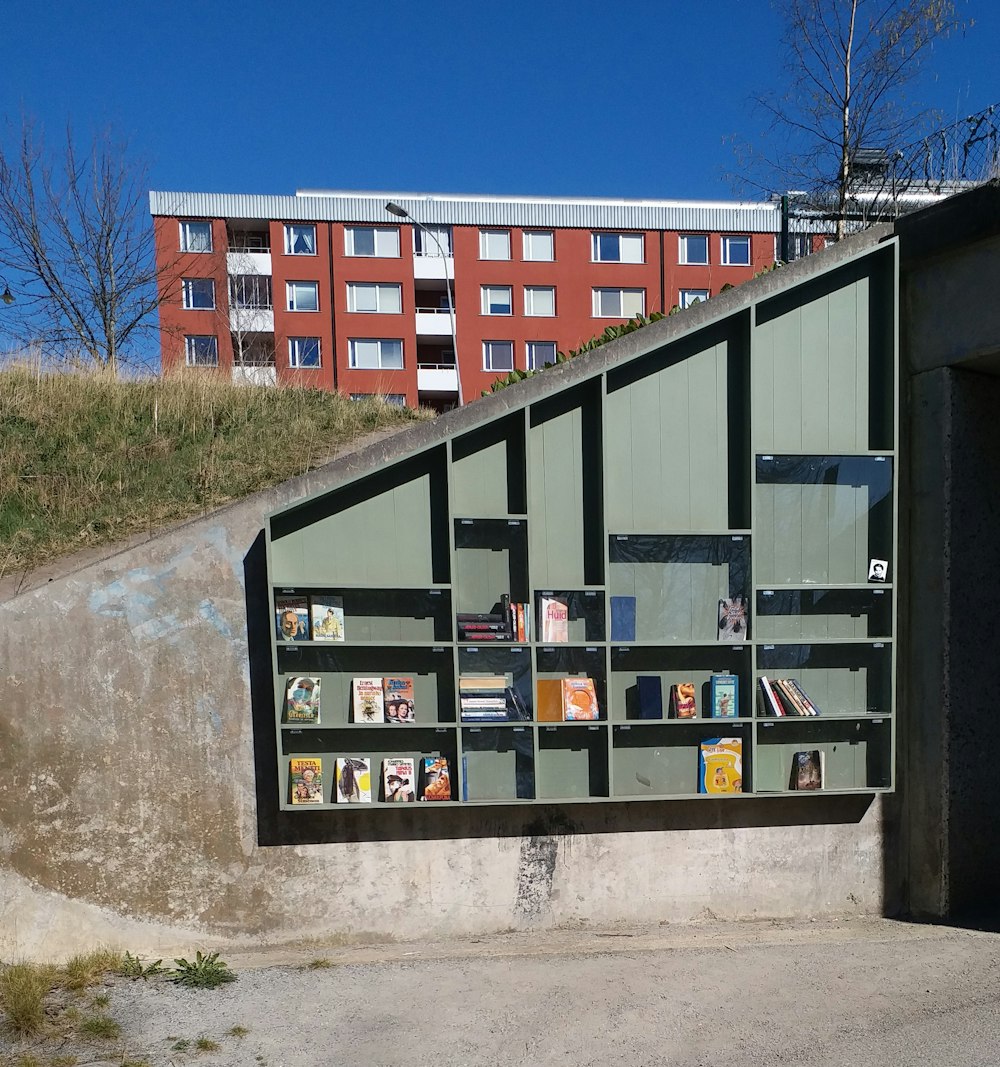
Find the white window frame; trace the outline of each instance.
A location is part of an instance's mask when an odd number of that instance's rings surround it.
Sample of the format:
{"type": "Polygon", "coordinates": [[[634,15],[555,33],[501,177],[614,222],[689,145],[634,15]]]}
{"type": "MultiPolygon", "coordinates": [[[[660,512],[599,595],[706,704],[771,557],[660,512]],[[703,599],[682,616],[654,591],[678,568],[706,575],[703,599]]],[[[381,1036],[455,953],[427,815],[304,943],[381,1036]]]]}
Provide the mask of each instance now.
{"type": "Polygon", "coordinates": [[[402,296],[400,283],[381,282],[347,282],[347,307],[349,312],[363,314],[402,314],[402,296]],[[357,303],[357,297],[360,290],[375,290],[375,308],[358,308],[357,303]],[[387,298],[383,296],[383,291],[392,290],[396,293],[395,308],[387,308],[383,306],[387,298]]]}
{"type": "Polygon", "coordinates": [[[214,239],[211,220],[179,220],[179,250],[186,253],[197,254],[211,253],[214,249],[214,239]],[[208,243],[208,248],[198,248],[192,247],[190,227],[207,227],[208,243]]]}
{"type": "Polygon", "coordinates": [[[528,370],[540,370],[547,363],[554,363],[558,354],[558,344],[554,341],[527,341],[525,347],[525,364],[528,370]],[[543,359],[540,361],[533,356],[533,348],[538,345],[551,345],[552,349],[551,354],[551,359],[543,359]]]}
{"type": "Polygon", "coordinates": [[[514,368],[514,345],[513,341],[507,340],[483,340],[483,371],[506,372],[511,372],[514,368]],[[494,355],[493,346],[506,346],[510,354],[510,366],[493,366],[494,355]]]}
{"type": "Polygon", "coordinates": [[[296,369],[319,369],[322,365],[322,355],[321,338],[313,336],[290,336],[288,339],[289,367],[296,369]],[[301,361],[306,343],[315,342],[316,361],[308,363],[301,361]]]}
{"type": "Polygon", "coordinates": [[[210,278],[182,278],[182,308],[186,310],[215,310],[216,306],[215,289],[215,280],[210,278]],[[206,305],[196,304],[192,302],[194,287],[193,283],[207,283],[211,288],[211,303],[206,305]]]}
{"type": "Polygon", "coordinates": [[[678,304],[682,309],[686,309],[698,302],[706,302],[710,297],[710,290],[706,289],[680,289],[678,304]]]}
{"type": "Polygon", "coordinates": [[[218,339],[217,335],[185,335],[185,365],[189,367],[219,367],[218,339]],[[214,358],[209,363],[199,358],[196,350],[198,342],[211,341],[211,354],[214,358]]]}
{"type": "Polygon", "coordinates": [[[592,231],[592,262],[597,263],[640,264],[644,263],[645,246],[643,233],[600,231],[592,231]],[[602,257],[601,252],[601,238],[613,238],[617,248],[617,255],[610,257],[602,257]],[[633,258],[637,252],[638,258],[633,258]]]}
{"type": "Polygon", "coordinates": [[[509,261],[511,257],[511,236],[510,229],[483,228],[480,231],[480,259],[494,261],[509,261]],[[501,246],[497,249],[491,247],[495,241],[501,246]],[[503,254],[494,254],[498,252],[503,254]]]}
{"type": "Polygon", "coordinates": [[[305,256],[317,256],[317,230],[314,224],[293,223],[295,224],[284,224],[284,251],[286,255],[305,256]],[[293,248],[297,239],[296,230],[311,231],[312,251],[298,251],[293,248]]]}
{"type": "Polygon", "coordinates": [[[522,252],[524,261],[545,262],[551,262],[555,261],[554,248],[554,230],[524,230],[522,234],[522,252]],[[548,255],[533,255],[534,238],[547,238],[548,255]]]}
{"type": "Polygon", "coordinates": [[[366,338],[349,339],[349,365],[350,369],[371,370],[378,370],[382,369],[395,370],[404,369],[405,363],[403,339],[366,338]],[[376,364],[372,365],[359,365],[357,359],[357,347],[359,345],[369,345],[373,344],[377,346],[376,364]],[[388,364],[384,362],[382,345],[398,345],[399,357],[399,364],[388,364]]]}
{"type": "Polygon", "coordinates": [[[679,249],[678,262],[682,265],[708,265],[710,261],[710,242],[708,234],[700,233],[679,234],[679,249]],[[705,245],[705,259],[690,259],[688,253],[688,242],[691,238],[704,241],[705,245]]]}
{"type": "Polygon", "coordinates": [[[508,285],[481,285],[481,306],[483,315],[496,316],[511,316],[513,313],[513,302],[512,287],[508,285]],[[508,294],[507,311],[495,311],[491,310],[491,306],[490,293],[504,291],[508,294]]]}
{"type": "Polygon", "coordinates": [[[645,315],[645,304],[646,292],[644,288],[619,287],[594,287],[593,292],[593,317],[629,320],[638,315],[645,315]],[[602,293],[617,293],[619,297],[619,314],[605,314],[601,308],[601,297],[602,293]],[[624,312],[625,294],[633,295],[638,293],[640,297],[640,309],[636,311],[624,312]]]}
{"type": "Polygon", "coordinates": [[[529,317],[554,317],[556,313],[556,288],[552,286],[524,286],[524,316],[529,317]],[[550,310],[544,311],[535,310],[536,294],[544,294],[550,295],[550,310]]]}
{"type": "Polygon", "coordinates": [[[344,231],[345,249],[345,256],[352,257],[375,258],[400,258],[400,236],[399,227],[393,226],[346,226],[344,231]],[[355,243],[354,236],[357,231],[373,231],[373,253],[355,251],[355,243]]]}
{"type": "Polygon", "coordinates": [[[722,265],[744,266],[750,266],[752,262],[752,249],[751,236],[747,234],[735,234],[733,235],[723,235],[721,239],[721,259],[722,265]],[[742,247],[742,243],[745,242],[746,252],[746,261],[736,261],[732,259],[731,252],[735,242],[741,242],[737,247],[742,247]]]}
{"type": "Polygon", "coordinates": [[[289,312],[316,313],[320,310],[319,303],[319,282],[312,280],[286,280],[286,308],[289,312]],[[295,290],[296,286],[311,286],[315,295],[315,307],[296,307],[295,290]]]}

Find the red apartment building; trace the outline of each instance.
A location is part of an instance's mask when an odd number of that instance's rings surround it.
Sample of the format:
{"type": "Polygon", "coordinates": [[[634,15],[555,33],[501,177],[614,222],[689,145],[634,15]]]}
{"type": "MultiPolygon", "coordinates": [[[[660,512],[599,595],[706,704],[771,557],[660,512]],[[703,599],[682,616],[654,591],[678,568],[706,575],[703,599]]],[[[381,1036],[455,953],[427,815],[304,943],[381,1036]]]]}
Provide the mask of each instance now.
{"type": "MultiPolygon", "coordinates": [[[[359,397],[378,393],[397,403],[445,408],[476,397],[510,369],[540,367],[618,322],[715,296],[726,284],[739,284],[774,262],[781,219],[778,203],[540,199],[302,191],[293,196],[153,192],[150,197],[163,299],[160,309],[163,369],[184,365],[217,367],[246,382],[310,385],[359,397]]],[[[792,257],[812,251],[824,238],[804,232],[792,235],[792,257]]]]}

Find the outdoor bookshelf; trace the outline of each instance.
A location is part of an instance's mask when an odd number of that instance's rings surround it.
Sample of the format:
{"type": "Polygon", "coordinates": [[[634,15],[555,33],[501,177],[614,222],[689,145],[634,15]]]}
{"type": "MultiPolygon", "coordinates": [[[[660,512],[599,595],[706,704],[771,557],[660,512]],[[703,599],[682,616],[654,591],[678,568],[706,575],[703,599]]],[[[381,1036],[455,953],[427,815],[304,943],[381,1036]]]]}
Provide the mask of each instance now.
{"type": "Polygon", "coordinates": [[[382,758],[442,756],[450,760],[453,800],[435,804],[534,804],[686,799],[752,801],[754,797],[886,792],[894,789],[897,494],[896,312],[890,298],[896,248],[889,245],[653,349],[597,369],[593,376],[442,439],[409,457],[275,512],[267,527],[279,791],[282,808],[298,811],[386,808],[377,790],[382,758]],[[344,641],[279,641],[273,620],[276,596],[340,597],[344,612],[344,641]],[[351,722],[351,679],[366,676],[412,675],[417,722],[367,725],[351,722]],[[504,674],[530,718],[500,722],[462,722],[458,693],[461,676],[504,674]],[[601,714],[597,721],[549,722],[536,717],[537,682],[572,676],[592,677],[601,714]],[[743,793],[698,794],[698,754],[701,743],[719,735],[743,741],[743,793]],[[531,632],[527,641],[463,641],[456,625],[457,613],[494,613],[502,595],[530,606],[531,632]],[[694,682],[699,718],[636,719],[630,697],[640,677],[658,677],[667,717],[671,684],[694,682]],[[758,678],[796,678],[822,713],[814,717],[773,717],[758,700],[758,678]],[[318,725],[289,724],[282,719],[285,679],[296,674],[322,678],[322,716],[318,725]],[[371,758],[373,804],[333,804],[336,757],[371,758]],[[317,754],[324,759],[324,805],[290,806],[288,759],[317,754]],[[807,793],[789,788],[792,756],[801,749],[823,752],[824,789],[807,793]],[[735,718],[708,718],[710,678],[722,672],[739,678],[739,710],[735,718]],[[742,642],[718,640],[718,601],[738,596],[749,604],[749,626],[742,642]],[[540,601],[553,595],[569,605],[567,642],[539,641],[540,601]],[[634,598],[634,633],[624,640],[613,631],[612,598],[634,598]],[[868,581],[870,559],[888,560],[886,582],[868,581]]]}

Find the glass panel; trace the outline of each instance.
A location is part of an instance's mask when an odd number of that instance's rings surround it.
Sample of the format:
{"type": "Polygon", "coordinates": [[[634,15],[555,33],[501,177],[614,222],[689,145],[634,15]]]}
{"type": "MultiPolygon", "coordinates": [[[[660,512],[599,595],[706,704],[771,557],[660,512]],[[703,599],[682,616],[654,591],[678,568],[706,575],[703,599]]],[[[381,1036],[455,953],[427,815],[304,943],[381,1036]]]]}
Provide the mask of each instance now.
{"type": "Polygon", "coordinates": [[[347,230],[349,241],[349,250],[348,254],[356,256],[375,256],[375,231],[370,228],[364,228],[354,227],[347,230]]]}
{"type": "Polygon", "coordinates": [[[621,261],[631,263],[639,263],[643,262],[643,235],[637,234],[625,234],[620,237],[621,243],[621,261]]]}
{"type": "Polygon", "coordinates": [[[386,340],[381,342],[381,364],[382,368],[399,369],[403,367],[402,345],[402,340],[386,340]]]}
{"type": "Polygon", "coordinates": [[[608,765],[608,733],[606,728],[596,726],[564,728],[558,725],[543,725],[539,730],[539,747],[536,773],[538,798],[561,799],[604,797],[609,796],[608,765]]]}
{"type": "Polygon", "coordinates": [[[618,290],[600,289],[596,291],[597,314],[602,317],[621,317],[622,292],[618,290]]]}
{"type": "Polygon", "coordinates": [[[485,342],[485,370],[513,370],[513,342],[485,342]]]}
{"type": "Polygon", "coordinates": [[[301,367],[320,367],[320,338],[290,338],[291,365],[301,367]]]}
{"type": "Polygon", "coordinates": [[[725,250],[724,262],[733,265],[750,265],[750,236],[730,236],[723,239],[725,250]]]}
{"type": "Polygon", "coordinates": [[[620,258],[620,239],[618,234],[601,233],[594,235],[595,247],[595,258],[602,262],[617,262],[620,258]]]}
{"type": "Polygon", "coordinates": [[[187,336],[186,341],[186,363],[193,366],[216,366],[218,361],[217,339],[213,336],[187,336]]]}
{"type": "Polygon", "coordinates": [[[485,230],[481,232],[482,242],[482,259],[506,260],[510,258],[510,237],[507,231],[485,230]]]}
{"type": "Polygon", "coordinates": [[[401,290],[399,285],[393,284],[379,285],[378,301],[379,309],[382,313],[401,313],[401,290]]]}
{"type": "Polygon", "coordinates": [[[352,304],[351,310],[357,312],[375,312],[377,308],[377,287],[373,284],[356,283],[351,285],[352,304]]]}
{"type": "Polygon", "coordinates": [[[315,227],[308,225],[288,225],[286,229],[286,251],[290,254],[315,254],[315,227]]]}
{"type": "Polygon", "coordinates": [[[304,282],[292,282],[288,284],[289,294],[289,310],[302,311],[318,311],[318,288],[316,283],[304,282]]]}
{"type": "Polygon", "coordinates": [[[758,589],[756,596],[756,635],[759,640],[812,640],[881,637],[890,637],[892,621],[892,591],[887,589],[758,589]]]}
{"type": "MultiPolygon", "coordinates": [[[[780,644],[759,646],[757,653],[757,671],[769,678],[794,679],[817,710],[820,717],[844,716],[889,715],[891,711],[891,647],[889,643],[876,641],[871,643],[837,644],[780,644]]],[[[772,715],[772,710],[762,704],[761,695],[756,695],[759,714],[772,715]]]]}
{"type": "Polygon", "coordinates": [[[622,293],[622,318],[630,318],[644,314],[644,292],[641,290],[624,290],[622,293]]]}
{"type": "Polygon", "coordinates": [[[211,222],[181,222],[181,250],[191,252],[212,252],[212,235],[211,222]]]}
{"type": "Polygon", "coordinates": [[[492,801],[521,799],[530,800],[535,796],[533,734],[529,727],[512,726],[504,728],[463,728],[462,735],[461,799],[469,801],[486,800],[492,801]]]}
{"type": "Polygon", "coordinates": [[[214,282],[210,279],[185,279],[183,283],[184,307],[188,309],[214,309],[214,282]]]}
{"type": "Polygon", "coordinates": [[[689,264],[706,264],[708,260],[708,237],[703,235],[687,235],[682,237],[682,262],[689,264]]]}
{"type": "Polygon", "coordinates": [[[820,753],[818,761],[821,771],[821,784],[810,786],[819,790],[890,788],[892,783],[891,752],[891,720],[887,718],[868,721],[839,722],[815,718],[758,722],[755,777],[755,792],[781,792],[802,789],[797,783],[800,776],[795,772],[796,754],[820,753]]]}
{"type": "Polygon", "coordinates": [[[527,342],[527,369],[540,369],[547,363],[554,363],[557,355],[557,347],[555,342],[527,342]]]}
{"type": "Polygon", "coordinates": [[[535,261],[551,261],[554,257],[554,240],[552,232],[546,231],[524,231],[524,259],[535,261]]]}
{"type": "Polygon", "coordinates": [[[368,340],[352,340],[350,344],[351,348],[351,365],[356,368],[364,369],[377,368],[379,364],[379,342],[368,340]]]}
{"type": "MultiPolygon", "coordinates": [[[[616,725],[612,727],[613,792],[616,797],[670,795],[695,795],[699,792],[700,746],[718,733],[719,726],[706,723],[681,722],[661,725],[616,725]]],[[[726,726],[726,736],[738,738],[742,746],[742,771],[745,788],[749,789],[751,748],[748,723],[726,726]]]]}
{"type": "MultiPolygon", "coordinates": [[[[373,254],[379,257],[394,258],[399,256],[399,231],[395,228],[382,228],[374,231],[375,245],[374,252],[365,254],[373,254]]],[[[449,231],[449,242],[450,240],[450,229],[449,231]]]]}
{"type": "Polygon", "coordinates": [[[484,305],[484,312],[488,314],[501,314],[508,315],[512,313],[511,300],[511,287],[484,287],[483,293],[484,305]]]}
{"type": "Polygon", "coordinates": [[[534,316],[551,316],[555,315],[554,302],[554,289],[550,287],[527,287],[526,292],[526,314],[534,316]]]}

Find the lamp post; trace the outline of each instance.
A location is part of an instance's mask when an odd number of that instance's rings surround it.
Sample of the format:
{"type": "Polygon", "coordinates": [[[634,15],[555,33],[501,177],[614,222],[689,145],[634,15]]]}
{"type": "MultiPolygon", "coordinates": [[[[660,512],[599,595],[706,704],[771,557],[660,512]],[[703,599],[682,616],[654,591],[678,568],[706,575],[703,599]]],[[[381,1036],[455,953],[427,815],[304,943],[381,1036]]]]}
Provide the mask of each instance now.
{"type": "Polygon", "coordinates": [[[4,286],[4,290],[0,295],[0,299],[5,305],[9,305],[15,302],[15,298],[11,292],[7,280],[0,275],[0,281],[4,286]]]}
{"type": "Polygon", "coordinates": [[[391,201],[386,203],[385,210],[398,217],[407,219],[431,239],[437,248],[442,259],[445,273],[446,291],[455,365],[458,405],[463,406],[463,397],[459,356],[457,345],[457,332],[455,312],[448,266],[448,258],[436,234],[419,221],[413,218],[407,210],[397,203],[391,201]]]}

